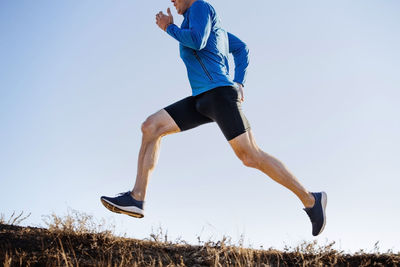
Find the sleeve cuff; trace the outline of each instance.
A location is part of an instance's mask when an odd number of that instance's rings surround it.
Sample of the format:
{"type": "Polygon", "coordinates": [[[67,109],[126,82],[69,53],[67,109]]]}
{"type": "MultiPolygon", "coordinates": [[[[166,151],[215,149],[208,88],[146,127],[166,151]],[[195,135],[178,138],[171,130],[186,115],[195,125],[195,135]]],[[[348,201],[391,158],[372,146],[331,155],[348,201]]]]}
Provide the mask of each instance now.
{"type": "Polygon", "coordinates": [[[169,35],[173,36],[173,28],[178,26],[176,26],[176,25],[172,23],[173,24],[168,25],[166,29],[166,31],[169,35]]]}
{"type": "Polygon", "coordinates": [[[244,81],[233,80],[234,82],[242,85],[243,88],[244,86],[244,81]]]}

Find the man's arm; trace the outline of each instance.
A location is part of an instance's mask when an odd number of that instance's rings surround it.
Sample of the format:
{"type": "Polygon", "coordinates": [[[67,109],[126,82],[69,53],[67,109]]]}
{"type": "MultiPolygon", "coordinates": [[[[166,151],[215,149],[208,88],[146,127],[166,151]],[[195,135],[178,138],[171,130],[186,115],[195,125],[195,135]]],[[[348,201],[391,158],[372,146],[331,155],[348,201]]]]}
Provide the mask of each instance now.
{"type": "Polygon", "coordinates": [[[228,32],[229,48],[229,52],[232,53],[233,57],[234,57],[235,69],[234,82],[244,85],[244,84],[246,80],[247,72],[247,68],[249,64],[249,51],[246,44],[234,35],[228,32]]]}
{"type": "Polygon", "coordinates": [[[211,23],[209,7],[204,3],[200,1],[196,1],[192,6],[190,10],[189,21],[189,29],[181,29],[174,24],[170,24],[166,29],[167,33],[178,41],[183,45],[196,50],[200,50],[205,47],[210,34],[211,28],[211,23]]]}

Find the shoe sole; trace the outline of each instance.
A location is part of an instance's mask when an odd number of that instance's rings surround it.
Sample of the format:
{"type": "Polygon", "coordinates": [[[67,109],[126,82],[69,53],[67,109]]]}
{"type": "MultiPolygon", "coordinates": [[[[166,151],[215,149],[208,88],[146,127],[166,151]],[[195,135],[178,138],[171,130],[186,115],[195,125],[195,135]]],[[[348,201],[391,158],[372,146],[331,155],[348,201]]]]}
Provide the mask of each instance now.
{"type": "Polygon", "coordinates": [[[106,200],[101,198],[101,201],[104,206],[109,210],[115,213],[123,214],[131,216],[137,218],[142,218],[145,216],[141,213],[138,213],[140,212],[138,208],[134,207],[134,208],[138,209],[138,212],[130,211],[127,211],[122,209],[117,206],[106,200]]]}
{"type": "Polygon", "coordinates": [[[323,224],[321,229],[317,235],[319,235],[324,230],[326,222],[326,214],[325,210],[326,212],[327,198],[327,194],[325,192],[321,192],[321,202],[323,215],[324,219],[323,224]]]}

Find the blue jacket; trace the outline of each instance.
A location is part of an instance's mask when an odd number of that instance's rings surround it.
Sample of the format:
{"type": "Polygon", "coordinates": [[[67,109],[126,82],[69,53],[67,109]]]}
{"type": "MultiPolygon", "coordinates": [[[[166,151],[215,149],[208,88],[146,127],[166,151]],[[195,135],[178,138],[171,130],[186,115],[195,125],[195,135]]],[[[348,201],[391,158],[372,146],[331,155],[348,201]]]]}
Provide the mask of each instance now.
{"type": "Polygon", "coordinates": [[[186,66],[193,96],[197,95],[220,86],[235,86],[235,82],[239,83],[243,85],[245,82],[248,64],[249,64],[248,49],[245,43],[235,36],[225,31],[221,26],[220,20],[213,7],[208,3],[202,0],[197,0],[192,5],[183,15],[184,19],[180,29],[177,25],[172,24],[167,27],[167,33],[180,42],[180,55],[186,66]],[[233,81],[229,76],[229,71],[228,58],[229,52],[233,54],[235,65],[235,73],[233,81]]]}

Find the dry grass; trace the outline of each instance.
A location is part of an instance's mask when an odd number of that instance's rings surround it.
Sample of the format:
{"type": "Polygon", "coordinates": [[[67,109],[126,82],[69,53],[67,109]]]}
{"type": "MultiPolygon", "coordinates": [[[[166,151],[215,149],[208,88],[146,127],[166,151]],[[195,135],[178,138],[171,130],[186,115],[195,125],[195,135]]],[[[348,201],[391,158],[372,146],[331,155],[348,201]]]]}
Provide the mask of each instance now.
{"type": "Polygon", "coordinates": [[[92,216],[71,209],[66,216],[60,217],[54,214],[45,217],[46,228],[22,227],[15,224],[25,217],[12,215],[13,220],[4,220],[4,215],[0,219],[0,262],[5,266],[162,266],[398,266],[400,262],[400,254],[394,254],[393,252],[379,253],[379,249],[374,253],[366,253],[362,250],[352,256],[333,249],[334,242],[320,247],[316,242],[309,243],[305,242],[296,247],[286,247],[282,252],[271,248],[266,250],[244,248],[240,240],[238,245],[232,244],[231,239],[226,237],[217,242],[199,242],[198,246],[190,245],[183,241],[169,242],[167,234],[160,227],[156,232],[151,234],[149,240],[138,240],[114,235],[114,226],[106,224],[104,220],[96,222],[92,216]]]}
{"type": "Polygon", "coordinates": [[[108,224],[104,218],[99,221],[97,221],[92,215],[72,209],[68,209],[67,214],[63,216],[59,216],[54,213],[50,214],[52,215],[43,216],[43,220],[48,230],[55,232],[74,233],[79,235],[84,234],[99,234],[113,236],[116,227],[112,224],[108,224]]]}

